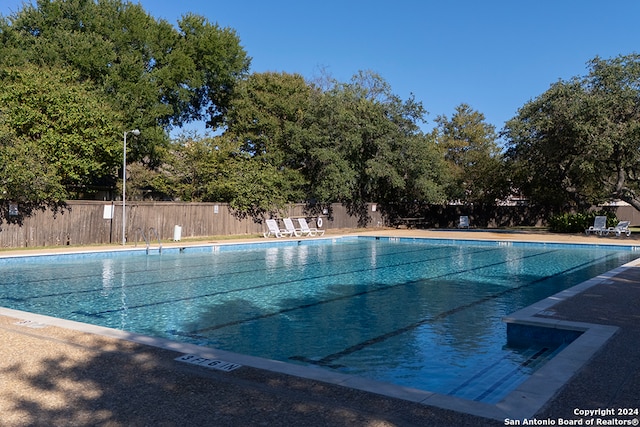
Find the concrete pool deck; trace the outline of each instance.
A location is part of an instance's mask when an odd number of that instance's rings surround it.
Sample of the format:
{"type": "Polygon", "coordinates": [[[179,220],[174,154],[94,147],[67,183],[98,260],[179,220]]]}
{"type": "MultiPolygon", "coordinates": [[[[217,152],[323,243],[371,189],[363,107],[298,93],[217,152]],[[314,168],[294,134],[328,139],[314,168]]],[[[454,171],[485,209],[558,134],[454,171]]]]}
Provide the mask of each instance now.
{"type": "MultiPolygon", "coordinates": [[[[545,322],[598,324],[614,332],[610,339],[580,368],[559,366],[559,375],[577,371],[545,404],[531,412],[526,396],[520,396],[526,419],[484,417],[462,406],[450,408],[390,397],[383,390],[365,391],[321,381],[248,366],[229,372],[209,369],[176,361],[183,353],[182,347],[148,345],[123,333],[119,336],[99,334],[35,316],[4,310],[0,318],[0,425],[13,426],[175,426],[179,425],[200,426],[414,426],[517,425],[533,419],[560,424],[560,419],[586,423],[593,418],[595,425],[604,425],[607,420],[631,421],[640,418],[640,324],[640,263],[632,263],[592,282],[580,292],[567,294],[565,298],[547,302],[528,314],[545,322]]],[[[640,245],[640,239],[534,233],[506,233],[474,231],[377,230],[358,234],[397,237],[425,237],[459,239],[640,245]]],[[[26,256],[29,252],[22,250],[15,253],[26,256]]],[[[52,252],[56,250],[41,250],[37,253],[52,252]]]]}

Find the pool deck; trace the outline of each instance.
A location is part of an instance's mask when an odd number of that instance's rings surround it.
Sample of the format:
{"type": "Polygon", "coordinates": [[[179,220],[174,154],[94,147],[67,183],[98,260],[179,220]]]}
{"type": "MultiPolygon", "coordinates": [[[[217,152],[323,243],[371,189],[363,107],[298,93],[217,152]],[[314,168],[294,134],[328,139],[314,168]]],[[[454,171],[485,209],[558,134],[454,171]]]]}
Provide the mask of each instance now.
{"type": "MultiPolygon", "coordinates": [[[[282,373],[287,370],[268,370],[247,366],[228,372],[175,361],[184,353],[180,349],[128,337],[126,333],[112,336],[93,333],[91,328],[68,327],[66,322],[50,322],[46,319],[3,310],[0,322],[0,426],[368,426],[481,426],[518,425],[534,419],[560,424],[562,420],[575,421],[577,425],[605,425],[613,419],[637,425],[640,408],[640,260],[619,269],[560,299],[548,301],[527,315],[558,324],[596,324],[613,333],[606,344],[589,356],[581,367],[556,365],[560,376],[576,371],[567,383],[556,389],[548,402],[532,412],[525,409],[526,419],[501,419],[470,414],[464,407],[445,409],[447,405],[433,405],[391,397],[383,389],[372,392],[282,373]],[[620,409],[632,414],[616,413],[620,409]]],[[[622,238],[523,232],[515,233],[475,231],[378,230],[358,234],[397,237],[425,237],[455,239],[640,245],[640,237],[622,238]]],[[[528,408],[527,395],[520,395],[522,407],[528,408]]],[[[21,250],[14,253],[25,255],[31,252],[21,250]]],[[[51,252],[56,250],[40,250],[35,253],[51,252]]]]}

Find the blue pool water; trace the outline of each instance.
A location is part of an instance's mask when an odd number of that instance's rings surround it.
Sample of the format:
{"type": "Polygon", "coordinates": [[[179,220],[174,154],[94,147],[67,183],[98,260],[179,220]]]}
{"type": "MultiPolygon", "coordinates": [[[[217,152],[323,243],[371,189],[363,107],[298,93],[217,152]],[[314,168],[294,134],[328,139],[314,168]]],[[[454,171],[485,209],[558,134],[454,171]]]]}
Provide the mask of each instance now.
{"type": "Polygon", "coordinates": [[[168,250],[150,255],[136,251],[0,259],[0,306],[288,362],[312,365],[415,388],[487,402],[497,402],[547,360],[563,348],[539,344],[515,348],[506,345],[506,327],[501,317],[640,256],[629,248],[598,247],[385,238],[344,238],[245,245],[232,245],[168,250]]]}

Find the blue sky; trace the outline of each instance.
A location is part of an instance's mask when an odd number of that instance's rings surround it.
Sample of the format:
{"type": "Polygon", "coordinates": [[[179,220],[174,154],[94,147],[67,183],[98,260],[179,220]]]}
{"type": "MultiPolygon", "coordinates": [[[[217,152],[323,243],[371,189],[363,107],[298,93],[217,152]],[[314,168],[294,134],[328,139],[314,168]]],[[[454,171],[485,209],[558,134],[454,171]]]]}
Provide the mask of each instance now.
{"type": "MultiPolygon", "coordinates": [[[[466,0],[462,1],[398,0],[394,2],[373,0],[325,0],[321,2],[265,0],[140,0],[141,5],[152,15],[174,24],[184,14],[192,12],[202,15],[221,26],[235,29],[248,55],[252,57],[251,72],[280,71],[300,74],[309,79],[318,76],[323,69],[340,81],[347,81],[360,70],[371,70],[380,74],[391,86],[394,93],[406,100],[412,92],[429,113],[424,130],[431,130],[438,115],[452,116],[457,105],[465,103],[485,115],[487,121],[499,130],[527,101],[540,95],[555,81],[587,74],[586,62],[596,56],[608,58],[640,51],[640,33],[638,25],[640,1],[550,0],[525,1],[513,0],[466,0]]],[[[21,8],[22,0],[0,0],[0,14],[6,15],[21,8]]]]}

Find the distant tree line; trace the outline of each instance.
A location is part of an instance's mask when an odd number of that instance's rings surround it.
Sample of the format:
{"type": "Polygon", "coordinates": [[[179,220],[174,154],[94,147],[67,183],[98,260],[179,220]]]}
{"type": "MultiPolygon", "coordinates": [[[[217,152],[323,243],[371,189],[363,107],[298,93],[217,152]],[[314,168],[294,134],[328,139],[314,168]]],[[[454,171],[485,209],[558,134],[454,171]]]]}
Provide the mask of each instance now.
{"type": "Polygon", "coordinates": [[[151,16],[139,5],[119,0],[39,0],[8,17],[0,17],[0,205],[2,221],[20,220],[9,215],[9,205],[17,202],[25,215],[34,209],[59,208],[69,198],[92,197],[101,190],[118,197],[122,183],[122,132],[139,128],[140,136],[128,138],[127,197],[172,200],[229,202],[238,215],[262,218],[293,202],[306,202],[311,211],[324,209],[339,201],[366,222],[366,202],[376,202],[389,218],[419,216],[427,205],[453,203],[490,207],[516,192],[548,214],[580,209],[617,197],[640,208],[638,189],[640,57],[633,55],[590,61],[589,75],[555,83],[546,92],[524,105],[500,133],[469,105],[459,104],[451,117],[437,116],[433,130],[422,131],[427,111],[413,96],[402,100],[382,77],[371,71],[360,71],[345,83],[323,74],[311,82],[294,73],[250,73],[250,60],[233,28],[222,28],[195,14],[184,15],[175,26],[151,16]],[[185,133],[172,140],[169,132],[193,121],[205,121],[210,134],[185,133]]]}

